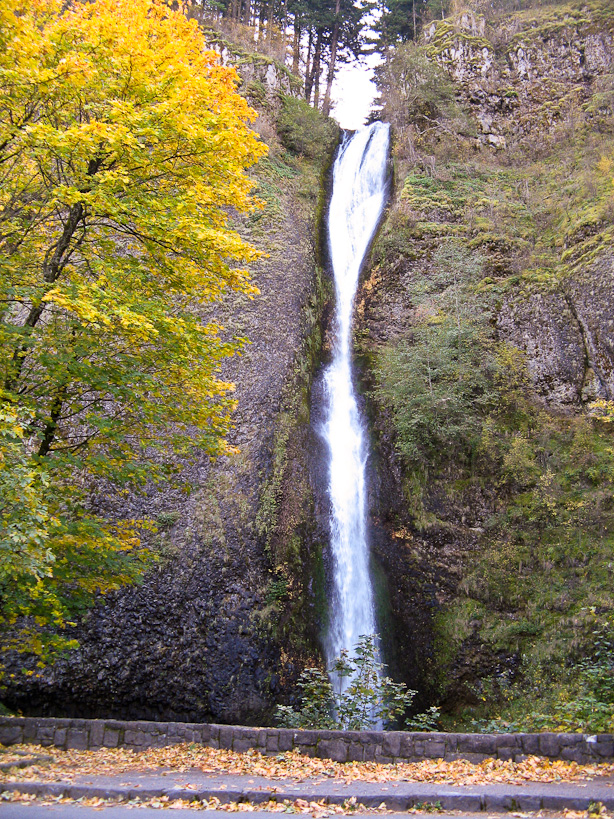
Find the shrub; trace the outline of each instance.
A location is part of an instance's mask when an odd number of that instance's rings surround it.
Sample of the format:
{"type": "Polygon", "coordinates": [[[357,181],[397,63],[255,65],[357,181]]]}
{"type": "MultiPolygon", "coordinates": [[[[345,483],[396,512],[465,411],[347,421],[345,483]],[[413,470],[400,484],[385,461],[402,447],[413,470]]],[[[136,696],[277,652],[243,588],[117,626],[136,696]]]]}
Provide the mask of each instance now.
{"type": "Polygon", "coordinates": [[[277,121],[277,128],[281,142],[285,148],[295,154],[304,156],[313,160],[321,159],[326,153],[330,153],[338,137],[338,130],[336,124],[331,120],[323,116],[321,112],[311,107],[306,101],[289,96],[283,96],[281,109],[277,121]]]}
{"type": "MultiPolygon", "coordinates": [[[[354,648],[353,657],[344,649],[330,669],[330,673],[338,684],[338,692],[326,673],[316,668],[308,668],[303,671],[297,684],[300,693],[301,703],[298,711],[290,706],[277,706],[276,721],[281,727],[302,728],[360,730],[371,729],[382,723],[388,726],[397,720],[401,721],[406,709],[410,707],[416,692],[407,688],[404,683],[396,683],[382,673],[386,666],[378,660],[377,635],[363,635],[354,648]],[[349,679],[349,684],[344,688],[344,679],[349,679]]],[[[435,730],[439,716],[439,708],[431,707],[427,712],[415,716],[406,724],[418,730],[435,730]]]]}
{"type": "Polygon", "coordinates": [[[494,363],[487,349],[482,328],[464,320],[458,323],[452,316],[420,325],[412,337],[385,349],[380,357],[377,374],[380,382],[377,395],[392,408],[399,450],[410,464],[424,465],[466,454],[479,438],[482,417],[493,401],[492,374],[494,363]]]}

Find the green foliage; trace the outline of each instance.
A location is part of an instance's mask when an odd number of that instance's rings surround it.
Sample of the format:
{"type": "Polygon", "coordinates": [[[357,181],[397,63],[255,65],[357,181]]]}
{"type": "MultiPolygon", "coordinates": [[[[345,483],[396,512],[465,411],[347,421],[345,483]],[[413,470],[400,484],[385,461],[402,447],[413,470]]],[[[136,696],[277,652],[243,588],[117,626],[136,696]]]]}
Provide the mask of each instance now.
{"type": "Polygon", "coordinates": [[[45,497],[49,484],[49,477],[43,464],[37,464],[29,458],[26,446],[27,428],[33,418],[33,412],[20,412],[9,404],[0,405],[0,542],[2,546],[0,553],[0,576],[2,585],[19,585],[18,575],[25,574],[37,579],[51,575],[55,555],[46,547],[50,528],[58,523],[50,514],[45,502],[45,497]]]}
{"type": "Polygon", "coordinates": [[[426,468],[428,464],[470,455],[480,436],[483,419],[495,400],[494,383],[496,364],[485,316],[476,301],[467,298],[467,294],[480,275],[482,261],[478,254],[470,254],[457,243],[450,241],[441,245],[434,255],[431,276],[414,284],[410,295],[426,317],[414,328],[411,336],[386,347],[380,354],[376,371],[379,385],[375,394],[392,408],[398,447],[409,465],[426,468]]]}
{"type": "Polygon", "coordinates": [[[612,677],[611,620],[614,604],[611,588],[611,556],[614,520],[610,494],[614,479],[614,456],[606,425],[588,418],[556,419],[531,407],[523,413],[518,379],[512,374],[513,412],[503,384],[498,384],[503,397],[499,409],[488,418],[487,445],[481,448],[474,466],[477,480],[486,480],[498,490],[499,508],[487,521],[479,552],[474,557],[461,586],[467,605],[472,604],[471,620],[463,630],[453,629],[454,609],[442,616],[439,632],[447,635],[445,655],[452,658],[462,645],[477,639],[493,651],[516,655],[519,664],[513,678],[505,679],[499,674],[485,677],[478,685],[478,705],[466,710],[464,719],[473,714],[488,722],[495,714],[502,723],[518,725],[518,731],[547,729],[599,731],[611,729],[613,709],[610,685],[612,677]]]}
{"type": "Polygon", "coordinates": [[[352,659],[345,649],[333,665],[331,671],[338,680],[342,691],[335,705],[336,715],[338,724],[347,730],[363,730],[375,726],[381,721],[388,724],[399,718],[410,705],[416,692],[407,689],[404,683],[396,683],[382,674],[385,667],[379,660],[379,653],[376,642],[376,635],[363,635],[354,648],[352,659]],[[343,681],[346,677],[349,681],[348,687],[343,688],[343,681]]]}
{"type": "Polygon", "coordinates": [[[173,511],[164,512],[159,515],[156,520],[158,526],[163,529],[167,529],[172,527],[179,520],[180,514],[177,510],[171,510],[173,511]]]}
{"type": "MultiPolygon", "coordinates": [[[[251,210],[251,184],[244,171],[267,150],[247,124],[255,114],[236,91],[237,73],[219,65],[216,55],[207,50],[196,24],[158,0],[104,0],[66,5],[59,0],[9,1],[0,7],[0,166],[0,359],[2,520],[0,618],[4,626],[27,614],[35,628],[22,633],[26,647],[43,653],[36,630],[63,623],[100,593],[136,579],[150,556],[141,544],[142,521],[105,521],[90,511],[90,493],[103,485],[106,491],[123,491],[163,476],[174,452],[186,459],[195,446],[212,456],[231,451],[224,440],[230,424],[233,385],[219,379],[220,362],[240,349],[244,340],[225,337],[211,306],[232,289],[251,296],[257,292],[239,265],[259,255],[230,227],[228,209],[251,210]],[[166,454],[152,458],[155,446],[166,454]]],[[[22,648],[16,630],[9,639],[22,648]]]]}
{"type": "Polygon", "coordinates": [[[113,523],[84,513],[77,495],[43,458],[32,458],[29,451],[28,431],[34,414],[17,410],[7,403],[0,408],[0,599],[2,603],[0,622],[3,627],[5,645],[37,654],[42,661],[47,661],[60,649],[74,646],[74,641],[48,630],[66,625],[68,618],[90,605],[94,592],[104,592],[137,579],[150,558],[148,551],[140,546],[136,521],[113,523]],[[29,617],[24,626],[13,628],[18,618],[29,617]]]}
{"type": "MultiPolygon", "coordinates": [[[[515,721],[509,722],[500,718],[487,725],[484,721],[476,723],[481,730],[491,727],[498,731],[504,726],[516,731],[533,731],[548,730],[593,733],[602,732],[611,733],[614,729],[614,648],[611,622],[602,623],[593,631],[588,655],[575,662],[568,670],[562,686],[560,678],[553,686],[553,696],[536,704],[523,701],[517,703],[510,697],[510,711],[515,721]]],[[[594,612],[588,615],[596,618],[594,612]]]]}
{"type": "MultiPolygon", "coordinates": [[[[481,133],[454,111],[453,98],[438,104],[436,84],[425,83],[426,101],[420,98],[421,71],[409,72],[408,90],[398,93],[406,79],[404,59],[420,68],[420,50],[392,48],[381,73],[384,102],[397,120],[398,194],[374,248],[379,294],[370,295],[365,313],[386,323],[387,344],[379,346],[380,332],[360,334],[365,353],[374,361],[383,446],[395,441],[400,454],[407,513],[399,512],[398,530],[432,529],[434,538],[449,532],[450,555],[431,571],[456,580],[434,619],[439,689],[457,707],[455,728],[487,725],[604,730],[610,715],[607,697],[595,691],[582,663],[594,654],[593,630],[606,627],[614,610],[612,583],[614,453],[611,444],[612,402],[591,400],[587,391],[576,406],[554,411],[535,395],[535,358],[549,359],[548,341],[541,335],[540,298],[600,292],[614,233],[614,128],[611,73],[597,75],[587,95],[579,99],[570,83],[536,75],[516,89],[471,79],[470,87],[498,97],[507,113],[495,114],[493,130],[506,136],[506,150],[473,149],[481,133]],[[481,255],[481,267],[459,282],[440,280],[442,248],[466,256],[481,255]],[[530,326],[527,353],[500,341],[514,324],[519,339],[530,326]],[[473,355],[458,354],[459,322],[473,355]],[[416,107],[406,104],[417,85],[416,107]],[[428,385],[429,370],[438,379],[428,385]]],[[[614,7],[603,0],[582,3],[505,0],[478,9],[496,23],[477,38],[451,20],[438,22],[425,54],[450,67],[445,49],[456,43],[500,57],[519,46],[547,51],[574,30],[580,40],[613,28],[614,7]]],[[[477,107],[463,82],[456,86],[469,118],[477,107]]],[[[449,260],[448,272],[463,268],[463,260],[449,260]]]]}
{"type": "Polygon", "coordinates": [[[594,645],[591,657],[583,659],[578,663],[577,669],[585,686],[596,699],[614,706],[614,638],[610,623],[606,628],[602,625],[593,631],[594,645]]]}
{"type": "Polygon", "coordinates": [[[439,726],[441,715],[441,709],[437,706],[430,706],[427,710],[406,718],[403,725],[404,729],[421,732],[430,732],[439,730],[439,726]]]}
{"type": "MultiPolygon", "coordinates": [[[[284,727],[305,728],[334,728],[348,730],[367,730],[382,722],[389,726],[397,720],[403,721],[404,712],[410,707],[416,692],[407,689],[404,683],[397,683],[382,674],[385,667],[379,660],[376,635],[363,635],[354,648],[353,657],[345,649],[330,668],[330,674],[337,684],[337,692],[327,673],[315,668],[308,668],[303,671],[297,684],[300,694],[301,704],[299,710],[286,706],[278,706],[276,714],[277,723],[284,727]]],[[[439,709],[433,706],[426,713],[413,716],[407,723],[409,727],[418,730],[435,730],[439,716],[439,709]]]]}
{"type": "Polygon", "coordinates": [[[323,116],[321,112],[313,108],[306,101],[284,94],[277,122],[277,128],[282,144],[294,154],[301,155],[313,160],[320,160],[331,153],[338,136],[338,128],[333,121],[323,116]]]}
{"type": "Polygon", "coordinates": [[[5,620],[9,621],[22,612],[28,613],[41,604],[50,605],[52,616],[59,617],[61,610],[57,600],[45,590],[45,580],[53,576],[53,568],[56,557],[48,542],[51,532],[60,522],[49,513],[48,502],[49,476],[43,464],[37,464],[29,457],[26,446],[26,429],[33,416],[32,412],[19,414],[10,404],[0,407],[0,597],[3,602],[5,620]]]}
{"type": "Polygon", "coordinates": [[[383,101],[382,115],[395,129],[397,147],[412,153],[415,140],[432,131],[440,131],[443,120],[458,117],[459,112],[455,104],[455,88],[448,74],[427,56],[424,48],[413,43],[405,43],[397,46],[388,53],[387,58],[375,71],[377,86],[383,101]]]}
{"type": "Polygon", "coordinates": [[[424,25],[432,19],[440,19],[449,13],[452,0],[387,0],[383,8],[383,12],[379,17],[376,23],[376,30],[380,34],[381,44],[385,47],[403,41],[411,40],[416,41],[424,25]]]}
{"type": "Polygon", "coordinates": [[[451,0],[427,0],[426,4],[426,8],[429,15],[434,18],[439,18],[443,19],[449,12],[452,4],[451,0]]]}
{"type": "Polygon", "coordinates": [[[333,715],[334,713],[335,701],[332,685],[327,674],[318,668],[306,668],[301,674],[297,683],[301,704],[300,710],[297,711],[290,706],[277,705],[276,720],[281,727],[302,728],[319,728],[323,729],[339,727],[333,715]]]}
{"type": "MultiPolygon", "coordinates": [[[[421,21],[418,12],[419,6],[417,0],[388,0],[376,24],[379,33],[384,46],[392,44],[399,40],[416,39],[421,21]],[[417,22],[414,31],[414,18],[417,22]]],[[[423,8],[422,2],[419,9],[423,8]]]]}
{"type": "MultiPolygon", "coordinates": [[[[609,432],[611,411],[608,401],[594,401],[579,418],[559,417],[535,402],[526,353],[493,339],[488,319],[504,298],[523,300],[532,293],[549,291],[590,259],[591,230],[605,243],[611,216],[607,215],[613,167],[608,139],[580,151],[562,146],[550,162],[508,167],[451,162],[429,175],[415,167],[408,175],[391,228],[383,231],[375,252],[380,266],[403,271],[402,286],[411,303],[413,332],[377,350],[378,384],[375,393],[387,407],[404,461],[408,502],[414,526],[456,525],[461,515],[477,519],[473,533],[480,547],[466,557],[459,591],[438,617],[436,629],[442,691],[447,690],[446,674],[452,663],[466,662],[475,676],[458,722],[446,724],[455,728],[510,726],[603,730],[611,713],[607,702],[593,692],[579,664],[592,650],[583,612],[596,605],[602,622],[614,608],[610,570],[614,520],[609,496],[614,479],[614,460],[609,432]],[[482,401],[460,401],[454,379],[448,376],[451,411],[437,424],[438,403],[431,407],[427,365],[437,362],[444,377],[460,369],[456,347],[444,341],[431,344],[432,327],[454,330],[456,318],[471,329],[475,351],[469,381],[483,378],[482,401]],[[456,281],[442,277],[441,250],[458,250],[469,258],[479,249],[483,273],[477,269],[456,281]],[[555,169],[564,156],[574,171],[574,185],[567,185],[555,169]],[[576,255],[556,260],[552,249],[577,240],[576,255]],[[512,672],[484,671],[495,656],[508,658],[512,672]],[[474,668],[467,657],[480,656],[474,668]],[[476,323],[476,310],[485,320],[476,323]]],[[[433,394],[440,402],[448,397],[445,386],[438,395],[434,384],[433,394]]]]}
{"type": "Polygon", "coordinates": [[[466,458],[477,443],[481,429],[480,411],[485,412],[494,400],[491,385],[494,362],[486,356],[486,338],[480,329],[469,323],[458,323],[450,317],[444,317],[437,323],[430,323],[416,329],[411,340],[401,342],[383,351],[377,373],[381,383],[377,393],[393,409],[398,448],[409,464],[425,467],[430,463],[440,462],[457,457],[466,458]]]}
{"type": "Polygon", "coordinates": [[[286,578],[282,577],[272,581],[267,589],[266,598],[266,602],[269,604],[274,604],[287,598],[289,590],[288,586],[288,582],[286,578]]]}
{"type": "Polygon", "coordinates": [[[440,800],[437,800],[433,802],[416,802],[412,809],[417,811],[421,811],[427,813],[440,813],[444,811],[442,804],[440,800]]]}

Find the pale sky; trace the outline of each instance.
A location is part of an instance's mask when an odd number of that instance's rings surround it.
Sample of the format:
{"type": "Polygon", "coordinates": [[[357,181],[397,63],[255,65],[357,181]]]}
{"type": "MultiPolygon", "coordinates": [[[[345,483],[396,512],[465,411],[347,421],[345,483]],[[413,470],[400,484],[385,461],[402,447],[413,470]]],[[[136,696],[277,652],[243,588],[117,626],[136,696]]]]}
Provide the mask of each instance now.
{"type": "Polygon", "coordinates": [[[340,66],[333,84],[332,96],[335,103],[331,113],[344,129],[354,130],[360,127],[364,123],[372,108],[377,92],[375,85],[372,80],[373,70],[367,63],[376,64],[379,60],[379,55],[372,55],[361,63],[357,62],[340,66]]]}

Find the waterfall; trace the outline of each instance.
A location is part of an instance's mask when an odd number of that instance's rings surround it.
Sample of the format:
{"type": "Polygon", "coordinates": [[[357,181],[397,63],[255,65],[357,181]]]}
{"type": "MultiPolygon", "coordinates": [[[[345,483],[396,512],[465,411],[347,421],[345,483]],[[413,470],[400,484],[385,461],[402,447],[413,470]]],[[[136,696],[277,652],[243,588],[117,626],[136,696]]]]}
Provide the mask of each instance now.
{"type": "Polygon", "coordinates": [[[330,622],[325,649],[330,664],[343,648],[351,650],[361,635],[376,633],[373,589],[369,569],[366,498],[366,451],[363,427],[353,386],[351,355],[351,333],[353,305],[362,263],[379,221],[387,196],[387,164],[390,126],[376,123],[344,137],[333,168],[333,184],[328,223],[330,250],[336,293],[335,337],[332,361],[325,373],[324,380],[327,402],[324,435],[329,451],[329,491],[331,510],[330,533],[333,568],[330,622]]]}

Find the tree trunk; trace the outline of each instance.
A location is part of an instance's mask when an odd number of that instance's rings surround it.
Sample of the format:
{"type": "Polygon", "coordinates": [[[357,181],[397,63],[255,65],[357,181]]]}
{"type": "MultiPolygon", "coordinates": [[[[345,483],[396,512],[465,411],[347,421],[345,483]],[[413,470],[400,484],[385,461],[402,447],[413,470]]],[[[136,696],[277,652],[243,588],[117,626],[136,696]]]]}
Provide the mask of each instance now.
{"type": "MultiPolygon", "coordinates": [[[[56,244],[49,248],[45,257],[42,268],[43,279],[45,283],[52,284],[59,278],[70,259],[74,250],[82,243],[85,233],[85,222],[86,212],[82,203],[75,203],[69,208],[68,216],[61,235],[56,244]],[[73,245],[73,240],[80,224],[83,223],[83,233],[73,245]]],[[[16,390],[21,374],[28,347],[27,341],[23,340],[15,349],[12,358],[12,366],[9,370],[4,385],[5,391],[12,392],[16,390]]],[[[45,304],[40,301],[33,304],[23,325],[26,332],[26,339],[38,323],[45,309],[45,304]]],[[[102,164],[102,159],[91,159],[88,164],[87,175],[92,177],[99,171],[102,164]]],[[[81,191],[87,194],[90,189],[86,188],[81,191]]]]}
{"type": "Polygon", "coordinates": [[[339,18],[340,8],[340,0],[336,0],[335,13],[335,20],[332,37],[330,59],[329,63],[326,88],[323,105],[323,112],[326,117],[330,112],[330,108],[332,84],[334,79],[335,68],[340,26],[339,18]]]}
{"type": "MultiPolygon", "coordinates": [[[[56,245],[48,250],[43,265],[43,280],[47,283],[52,284],[58,279],[72,255],[71,242],[85,213],[82,203],[76,203],[70,209],[69,214],[61,236],[56,245]]],[[[4,390],[9,393],[15,391],[20,378],[28,348],[27,341],[25,340],[18,345],[13,354],[11,368],[8,373],[4,385],[4,390]]],[[[45,303],[40,302],[33,304],[23,325],[26,332],[26,339],[30,336],[32,331],[38,323],[45,309],[45,303]]]]}
{"type": "Polygon", "coordinates": [[[288,27],[288,15],[287,0],[283,0],[280,18],[281,20],[280,27],[281,25],[281,47],[283,50],[283,57],[282,59],[285,66],[288,61],[288,49],[289,41],[287,29],[288,27]]]}
{"type": "Polygon", "coordinates": [[[313,30],[310,26],[309,32],[308,45],[306,63],[305,86],[305,100],[310,103],[313,81],[312,46],[313,46],[313,30]]]}
{"type": "Polygon", "coordinates": [[[314,89],[314,96],[313,107],[317,109],[319,108],[319,97],[320,75],[320,66],[323,30],[320,28],[317,32],[317,36],[313,62],[312,78],[314,89]]]}
{"type": "Polygon", "coordinates": [[[57,431],[57,426],[66,397],[67,393],[67,385],[63,385],[59,390],[53,402],[48,421],[45,427],[42,440],[38,452],[38,457],[45,457],[49,452],[57,431]]]}
{"type": "Polygon", "coordinates": [[[269,4],[267,20],[267,26],[266,39],[269,46],[272,42],[273,34],[274,6],[274,0],[269,0],[269,4]]]}
{"type": "Polygon", "coordinates": [[[265,32],[265,24],[267,13],[267,6],[262,2],[258,18],[257,45],[259,49],[261,41],[263,41],[265,32]]]}
{"type": "Polygon", "coordinates": [[[300,23],[295,18],[294,25],[293,56],[292,67],[291,69],[293,74],[297,75],[299,74],[300,58],[300,50],[301,30],[300,23]]]}

